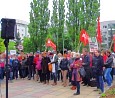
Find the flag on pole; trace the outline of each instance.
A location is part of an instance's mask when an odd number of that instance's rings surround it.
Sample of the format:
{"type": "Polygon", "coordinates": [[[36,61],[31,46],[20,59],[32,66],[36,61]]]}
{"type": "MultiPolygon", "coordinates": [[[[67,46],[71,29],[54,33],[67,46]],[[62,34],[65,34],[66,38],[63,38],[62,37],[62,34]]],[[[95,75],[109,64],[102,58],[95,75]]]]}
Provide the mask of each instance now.
{"type": "Polygon", "coordinates": [[[83,29],[82,29],[80,33],[80,40],[84,45],[85,47],[89,42],[89,36],[87,32],[83,29]]]}
{"type": "Polygon", "coordinates": [[[97,39],[98,43],[102,43],[102,37],[100,27],[100,17],[98,17],[97,30],[97,39]]]}
{"type": "Polygon", "coordinates": [[[46,43],[47,48],[48,47],[50,47],[55,50],[56,50],[56,46],[49,38],[46,43]]]}

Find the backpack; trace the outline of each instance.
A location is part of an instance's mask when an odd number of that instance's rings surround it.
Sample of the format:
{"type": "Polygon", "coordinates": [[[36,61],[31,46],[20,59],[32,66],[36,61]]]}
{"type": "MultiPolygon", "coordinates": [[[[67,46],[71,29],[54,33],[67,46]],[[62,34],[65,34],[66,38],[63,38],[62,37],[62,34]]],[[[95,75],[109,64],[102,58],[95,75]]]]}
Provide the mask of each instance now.
{"type": "Polygon", "coordinates": [[[38,60],[36,64],[36,68],[37,70],[41,70],[41,60],[38,60]]]}

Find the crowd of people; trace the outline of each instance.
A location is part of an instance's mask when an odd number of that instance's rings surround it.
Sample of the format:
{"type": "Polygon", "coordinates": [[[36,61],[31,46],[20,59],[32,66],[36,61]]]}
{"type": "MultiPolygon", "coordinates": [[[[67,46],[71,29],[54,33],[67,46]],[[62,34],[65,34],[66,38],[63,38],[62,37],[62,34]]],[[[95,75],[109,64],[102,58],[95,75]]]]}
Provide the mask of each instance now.
{"type": "MultiPolygon", "coordinates": [[[[93,53],[88,52],[86,48],[83,48],[81,55],[80,53],[79,53],[68,51],[64,52],[63,54],[55,51],[41,52],[36,52],[35,54],[31,53],[27,54],[22,53],[18,55],[9,55],[8,60],[8,65],[9,81],[13,82],[11,81],[14,79],[18,80],[16,79],[20,78],[23,79],[27,78],[29,80],[34,79],[41,83],[49,85],[49,81],[53,80],[51,81],[53,81],[52,87],[53,86],[59,85],[57,83],[57,81],[61,81],[63,86],[65,87],[69,85],[69,87],[70,85],[72,90],[76,90],[77,91],[73,94],[75,95],[79,95],[80,93],[80,85],[83,84],[83,86],[94,86],[94,85],[98,88],[94,91],[99,91],[100,94],[104,92],[104,88],[105,82],[108,87],[108,88],[112,86],[114,71],[115,65],[114,61],[115,62],[114,54],[107,50],[108,51],[100,51],[98,50],[93,53]],[[69,79],[69,84],[68,82],[69,79]],[[94,81],[95,79],[95,83],[94,81]]],[[[5,64],[5,56],[6,55],[2,54],[0,56],[0,80],[3,80],[5,76],[6,67],[5,64]]]]}

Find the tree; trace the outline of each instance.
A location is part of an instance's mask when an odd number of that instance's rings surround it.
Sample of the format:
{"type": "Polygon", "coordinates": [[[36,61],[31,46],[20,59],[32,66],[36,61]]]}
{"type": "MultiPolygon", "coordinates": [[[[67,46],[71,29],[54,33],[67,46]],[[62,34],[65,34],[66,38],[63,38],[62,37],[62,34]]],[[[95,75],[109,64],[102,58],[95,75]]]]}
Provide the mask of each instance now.
{"type": "Polygon", "coordinates": [[[79,0],[80,10],[79,16],[80,24],[80,28],[82,29],[83,28],[87,30],[90,36],[95,36],[97,22],[96,21],[99,15],[100,10],[99,12],[100,9],[98,8],[100,8],[100,4],[99,0],[79,0]]]}
{"type": "Polygon", "coordinates": [[[79,35],[81,30],[84,29],[88,32],[90,36],[95,36],[96,31],[96,27],[97,23],[96,21],[98,16],[99,16],[99,10],[100,4],[99,0],[68,0],[67,7],[68,7],[68,11],[67,16],[66,14],[67,19],[66,23],[68,32],[71,38],[72,44],[73,42],[72,46],[72,49],[75,49],[76,51],[76,48],[79,44],[79,35]]]}
{"type": "Polygon", "coordinates": [[[9,50],[16,50],[15,43],[14,41],[9,41],[9,47],[8,45],[9,50]]]}
{"type": "Polygon", "coordinates": [[[35,50],[32,51],[36,51],[38,50],[43,51],[45,47],[44,46],[47,35],[48,25],[50,13],[49,14],[48,4],[48,0],[33,0],[33,2],[31,2],[31,6],[30,19],[30,23],[28,27],[29,27],[29,31],[31,39],[30,37],[30,39],[32,43],[34,43],[35,50]]]}
{"type": "Polygon", "coordinates": [[[4,40],[0,38],[0,53],[1,53],[5,51],[4,40]]]}
{"type": "Polygon", "coordinates": [[[53,34],[53,36],[56,40],[53,41],[56,43],[57,49],[58,51],[58,31],[59,25],[57,24],[59,24],[58,11],[58,0],[53,0],[53,13],[51,19],[51,28],[50,28],[48,33],[53,34]]]}
{"type": "Polygon", "coordinates": [[[26,52],[27,53],[36,51],[36,50],[33,43],[32,43],[30,38],[24,38],[23,42],[24,52],[26,52]]]}
{"type": "Polygon", "coordinates": [[[68,32],[70,36],[70,42],[72,42],[72,47],[71,48],[72,50],[76,50],[78,41],[79,41],[79,36],[78,38],[80,30],[79,27],[80,27],[79,23],[79,19],[78,16],[80,11],[79,6],[80,8],[78,0],[68,0],[67,6],[68,10],[66,17],[67,18],[66,23],[68,32]]]}
{"type": "Polygon", "coordinates": [[[64,29],[65,19],[65,5],[64,4],[65,0],[59,0],[58,10],[59,14],[59,27],[58,31],[59,43],[58,41],[59,45],[59,47],[58,45],[59,50],[64,50],[64,35],[65,31],[64,33],[65,27],[64,29]]]}

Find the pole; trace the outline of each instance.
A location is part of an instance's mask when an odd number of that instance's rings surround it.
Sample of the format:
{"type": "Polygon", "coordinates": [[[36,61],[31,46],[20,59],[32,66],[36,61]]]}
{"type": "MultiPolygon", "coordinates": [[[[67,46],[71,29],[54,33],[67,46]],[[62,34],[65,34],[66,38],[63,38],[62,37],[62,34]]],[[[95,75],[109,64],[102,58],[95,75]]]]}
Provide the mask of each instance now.
{"type": "Polygon", "coordinates": [[[62,33],[63,35],[62,34],[63,45],[63,55],[64,53],[64,32],[62,33]]]}
{"type": "Polygon", "coordinates": [[[112,46],[114,42],[113,40],[112,40],[109,50],[111,51],[112,46]]]}
{"type": "Polygon", "coordinates": [[[9,39],[5,39],[4,44],[6,48],[6,98],[8,98],[8,49],[9,39]]]}
{"type": "Polygon", "coordinates": [[[80,53],[80,49],[82,44],[80,41],[79,46],[78,53],[80,53]]]}

